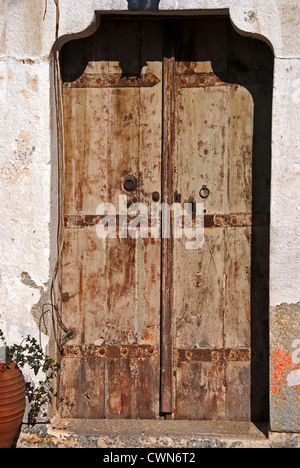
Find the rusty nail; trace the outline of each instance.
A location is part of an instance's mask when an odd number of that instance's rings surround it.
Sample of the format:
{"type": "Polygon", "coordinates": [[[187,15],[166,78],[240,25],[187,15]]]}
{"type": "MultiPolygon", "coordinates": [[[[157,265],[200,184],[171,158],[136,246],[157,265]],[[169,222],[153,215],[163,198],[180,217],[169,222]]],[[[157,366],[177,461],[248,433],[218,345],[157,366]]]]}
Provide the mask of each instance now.
{"type": "Polygon", "coordinates": [[[235,216],[232,220],[233,225],[234,224],[237,224],[238,222],[238,220],[235,216]]]}
{"type": "Polygon", "coordinates": [[[128,349],[126,348],[122,350],[123,355],[126,356],[128,353],[128,349]]]}
{"type": "Polygon", "coordinates": [[[116,79],[114,78],[112,78],[111,81],[112,84],[115,84],[116,83],[116,79]]]}
{"type": "Polygon", "coordinates": [[[187,83],[187,79],[181,79],[181,84],[186,84],[187,83]]]}
{"type": "Polygon", "coordinates": [[[152,200],[155,202],[158,202],[160,198],[160,196],[158,192],[153,192],[152,196],[152,200]]]}
{"type": "Polygon", "coordinates": [[[150,348],[149,350],[149,354],[152,355],[154,352],[154,348],[150,348]]]}
{"type": "Polygon", "coordinates": [[[104,354],[105,356],[105,352],[106,352],[104,348],[101,348],[99,352],[101,353],[99,354],[103,356],[104,354]]]}
{"type": "Polygon", "coordinates": [[[81,83],[84,83],[85,80],[82,78],[80,80],[81,83]]]}
{"type": "Polygon", "coordinates": [[[217,218],[216,221],[217,224],[220,225],[222,221],[221,218],[217,218]]]}
{"type": "Polygon", "coordinates": [[[100,79],[99,77],[97,80],[98,83],[101,83],[102,81],[101,77],[100,79]]]}

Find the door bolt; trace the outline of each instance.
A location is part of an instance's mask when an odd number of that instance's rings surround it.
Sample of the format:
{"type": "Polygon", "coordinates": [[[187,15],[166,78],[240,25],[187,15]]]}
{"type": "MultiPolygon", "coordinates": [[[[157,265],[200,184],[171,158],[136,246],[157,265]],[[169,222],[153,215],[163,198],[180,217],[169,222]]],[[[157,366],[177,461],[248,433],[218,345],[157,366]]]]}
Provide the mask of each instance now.
{"type": "Polygon", "coordinates": [[[152,200],[155,202],[158,202],[160,198],[160,196],[158,192],[153,192],[152,196],[152,200]]]}

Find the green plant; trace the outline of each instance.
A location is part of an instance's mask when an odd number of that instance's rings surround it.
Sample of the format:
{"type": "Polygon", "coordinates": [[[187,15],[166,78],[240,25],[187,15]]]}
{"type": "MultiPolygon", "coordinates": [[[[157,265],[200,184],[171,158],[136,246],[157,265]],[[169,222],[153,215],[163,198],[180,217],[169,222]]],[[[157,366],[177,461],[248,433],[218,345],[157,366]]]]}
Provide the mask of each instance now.
{"type": "MultiPolygon", "coordinates": [[[[35,338],[28,336],[18,345],[16,344],[8,346],[5,339],[3,331],[0,328],[0,346],[2,345],[5,349],[6,361],[2,368],[3,372],[11,363],[15,363],[19,369],[23,369],[27,364],[31,370],[32,369],[36,377],[41,371],[43,374],[43,380],[40,380],[37,385],[33,384],[30,382],[26,382],[26,395],[31,405],[28,417],[28,425],[35,425],[40,412],[46,404],[51,402],[53,398],[59,398],[51,383],[52,381],[60,370],[60,364],[56,362],[47,355],[45,354],[35,338]]],[[[61,397],[60,402],[64,401],[61,397]]]]}

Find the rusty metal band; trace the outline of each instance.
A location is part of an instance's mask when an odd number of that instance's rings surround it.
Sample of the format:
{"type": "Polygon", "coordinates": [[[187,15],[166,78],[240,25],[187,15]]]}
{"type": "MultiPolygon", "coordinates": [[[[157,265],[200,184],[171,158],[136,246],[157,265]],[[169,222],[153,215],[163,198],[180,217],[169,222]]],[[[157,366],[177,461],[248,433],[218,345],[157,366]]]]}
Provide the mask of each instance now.
{"type": "Polygon", "coordinates": [[[158,350],[152,346],[148,345],[134,346],[135,345],[123,346],[111,346],[105,345],[101,346],[91,345],[69,345],[64,347],[63,357],[70,358],[97,358],[118,359],[122,358],[135,359],[144,359],[152,357],[158,354],[158,350]]]}
{"type": "Polygon", "coordinates": [[[187,74],[178,73],[175,80],[178,87],[183,88],[196,88],[207,87],[230,86],[238,87],[240,85],[248,85],[257,83],[261,83],[263,78],[263,82],[269,83],[270,81],[268,74],[259,72],[247,72],[225,73],[220,72],[218,77],[215,73],[197,73],[187,74]]]}
{"type": "MultiPolygon", "coordinates": [[[[230,214],[221,215],[215,214],[206,214],[204,217],[204,228],[219,227],[240,227],[263,226],[269,226],[269,215],[266,213],[256,214],[252,215],[251,213],[232,213],[230,214]]],[[[87,215],[64,215],[64,222],[65,228],[69,228],[92,227],[98,225],[105,216],[87,215]]],[[[120,218],[117,214],[116,221],[116,226],[120,226],[120,218]]],[[[128,225],[134,217],[127,216],[127,223],[128,225]]],[[[151,226],[151,218],[149,218],[149,229],[151,226]]],[[[184,218],[183,220],[183,226],[184,224],[184,218]]]]}
{"type": "Polygon", "coordinates": [[[123,76],[119,74],[85,74],[76,80],[72,82],[65,82],[63,86],[65,89],[72,88],[83,88],[81,89],[90,88],[134,88],[145,87],[150,88],[155,86],[160,83],[160,79],[154,74],[149,73],[141,76],[123,76]]]}
{"type": "MultiPolygon", "coordinates": [[[[220,72],[220,77],[213,73],[200,73],[186,74],[180,73],[176,74],[175,81],[176,85],[182,88],[198,88],[205,87],[228,86],[236,86],[241,85],[254,84],[262,81],[266,83],[270,82],[268,74],[259,72],[240,72],[232,73],[220,72]]],[[[66,82],[62,85],[65,89],[72,88],[118,88],[153,87],[160,83],[160,79],[155,75],[150,73],[139,76],[123,76],[119,74],[91,74],[88,73],[71,82],[66,82]]]]}
{"type": "MultiPolygon", "coordinates": [[[[147,359],[159,355],[159,350],[155,347],[148,345],[111,346],[107,345],[100,346],[92,345],[69,345],[64,347],[63,357],[68,358],[86,358],[127,359],[147,359]]],[[[173,353],[174,361],[178,364],[186,362],[241,362],[250,362],[253,355],[250,349],[246,348],[242,349],[174,349],[173,353]]],[[[261,359],[261,355],[256,358],[261,359]]]]}
{"type": "Polygon", "coordinates": [[[251,349],[218,349],[214,350],[206,349],[179,349],[174,351],[174,355],[177,359],[178,364],[185,362],[251,362],[251,349]]]}

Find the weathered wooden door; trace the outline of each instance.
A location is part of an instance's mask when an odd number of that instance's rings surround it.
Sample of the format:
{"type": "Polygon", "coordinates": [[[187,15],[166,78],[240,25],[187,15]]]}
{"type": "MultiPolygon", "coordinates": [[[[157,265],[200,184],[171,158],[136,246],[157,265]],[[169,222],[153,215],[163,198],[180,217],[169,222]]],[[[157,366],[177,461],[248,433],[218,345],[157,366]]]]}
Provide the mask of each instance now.
{"type": "Polygon", "coordinates": [[[71,70],[64,84],[65,198],[65,241],[62,264],[62,318],[74,332],[73,338],[64,347],[60,388],[61,394],[75,405],[66,414],[81,418],[134,418],[157,419],[171,414],[174,419],[250,420],[250,302],[253,105],[251,95],[241,86],[223,83],[214,73],[211,62],[200,55],[205,46],[197,20],[127,19],[103,18],[98,32],[91,38],[81,41],[81,73],[71,73],[78,58],[65,49],[65,66],[71,70]],[[96,232],[101,219],[97,210],[101,202],[115,205],[117,215],[121,214],[120,198],[126,194],[129,208],[140,201],[148,208],[162,203],[204,203],[205,239],[201,249],[187,251],[185,239],[155,237],[149,233],[136,239],[124,234],[119,217],[115,238],[100,239],[96,232]]]}

